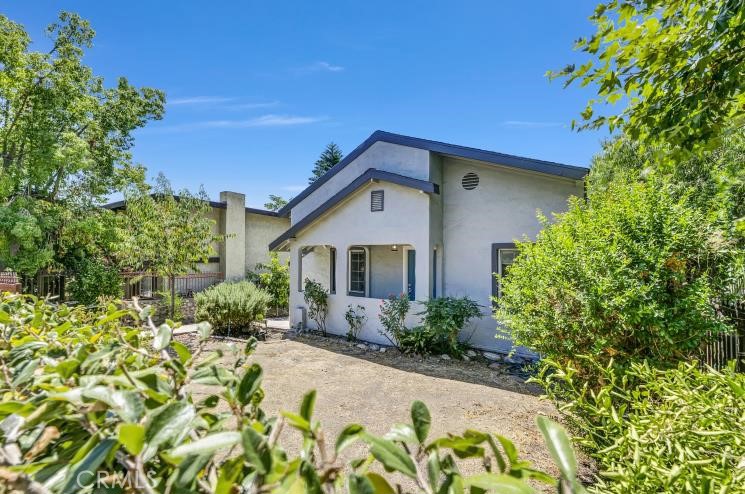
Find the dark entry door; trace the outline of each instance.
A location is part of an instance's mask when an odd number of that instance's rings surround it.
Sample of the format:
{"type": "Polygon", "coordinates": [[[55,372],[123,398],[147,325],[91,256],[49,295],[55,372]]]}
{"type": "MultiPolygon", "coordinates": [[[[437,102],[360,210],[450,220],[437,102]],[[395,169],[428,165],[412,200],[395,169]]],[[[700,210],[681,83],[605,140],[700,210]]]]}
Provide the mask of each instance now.
{"type": "Polygon", "coordinates": [[[415,300],[416,289],[415,268],[416,264],[415,259],[415,250],[407,250],[407,278],[408,282],[407,287],[407,293],[408,297],[411,301],[415,300]]]}

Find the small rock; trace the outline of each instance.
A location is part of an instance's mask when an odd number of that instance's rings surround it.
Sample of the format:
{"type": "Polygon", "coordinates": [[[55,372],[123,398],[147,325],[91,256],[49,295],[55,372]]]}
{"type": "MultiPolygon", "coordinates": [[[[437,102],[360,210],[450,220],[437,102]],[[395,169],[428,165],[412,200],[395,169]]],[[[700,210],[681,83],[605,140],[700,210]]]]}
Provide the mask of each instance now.
{"type": "Polygon", "coordinates": [[[483,352],[483,356],[487,359],[493,361],[498,361],[502,359],[502,356],[498,354],[490,352],[483,352]]]}
{"type": "Polygon", "coordinates": [[[496,362],[492,362],[494,363],[489,364],[488,368],[489,368],[493,370],[498,370],[502,369],[502,365],[496,362]]]}
{"type": "Polygon", "coordinates": [[[450,360],[451,358],[451,357],[445,354],[442,354],[440,358],[444,360],[450,360]]]}
{"type": "Polygon", "coordinates": [[[472,359],[466,354],[462,356],[462,360],[468,362],[472,359]]]}
{"type": "Polygon", "coordinates": [[[370,344],[369,347],[370,350],[373,351],[379,351],[380,347],[379,345],[375,344],[370,344]]]}
{"type": "Polygon", "coordinates": [[[357,344],[356,347],[363,350],[367,350],[368,349],[367,345],[360,343],[361,344],[357,344]]]}
{"type": "Polygon", "coordinates": [[[471,349],[470,349],[466,351],[466,356],[470,358],[473,358],[477,356],[477,352],[471,349]]]}
{"type": "Polygon", "coordinates": [[[386,352],[386,348],[382,347],[381,347],[379,351],[380,353],[384,353],[386,352]]]}

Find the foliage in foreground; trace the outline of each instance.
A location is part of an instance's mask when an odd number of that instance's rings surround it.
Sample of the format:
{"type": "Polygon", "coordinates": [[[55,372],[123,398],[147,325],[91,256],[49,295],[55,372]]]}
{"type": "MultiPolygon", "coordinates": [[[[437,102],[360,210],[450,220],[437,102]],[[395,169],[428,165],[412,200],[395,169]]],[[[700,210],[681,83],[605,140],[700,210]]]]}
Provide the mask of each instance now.
{"type": "Polygon", "coordinates": [[[745,482],[745,374],[735,372],[732,366],[719,372],[709,369],[701,371],[696,364],[682,363],[677,367],[665,370],[655,369],[647,363],[634,363],[625,372],[610,364],[606,367],[597,366],[591,358],[585,358],[589,365],[594,365],[602,386],[596,390],[582,379],[575,367],[546,362],[537,380],[557,403],[579,436],[577,440],[599,462],[599,482],[589,490],[600,493],[650,493],[667,492],[686,493],[743,492],[745,482]]]}
{"type": "Polygon", "coordinates": [[[251,283],[246,281],[226,282],[216,285],[196,294],[194,298],[196,306],[195,320],[208,322],[217,329],[250,329],[253,324],[264,319],[267,307],[271,300],[271,296],[251,283]]]}
{"type": "Polygon", "coordinates": [[[470,320],[481,316],[481,307],[468,297],[441,297],[418,302],[424,309],[415,315],[421,316],[421,324],[412,328],[407,328],[405,321],[411,305],[406,293],[398,296],[392,296],[381,303],[379,318],[384,329],[381,334],[402,351],[424,355],[431,354],[445,354],[457,357],[461,356],[465,346],[458,338],[470,320]]]}
{"type": "MultiPolygon", "coordinates": [[[[298,412],[270,418],[262,410],[262,368],[247,361],[257,341],[251,339],[244,349],[232,348],[233,360],[224,359],[221,351],[207,352],[205,343],[211,331],[208,324],[200,324],[201,342],[193,350],[174,340],[169,326],[155,327],[145,310],[118,309],[111,304],[106,311],[88,312],[81,308],[53,307],[31,297],[0,295],[0,355],[2,399],[0,403],[0,487],[12,493],[72,494],[98,487],[121,488],[142,494],[181,493],[227,494],[240,489],[247,493],[346,492],[355,494],[409,492],[411,488],[398,485],[403,481],[424,493],[493,492],[532,493],[529,480],[557,485],[556,481],[519,458],[513,443],[503,437],[475,431],[428,440],[431,417],[424,403],[413,402],[410,424],[395,425],[385,437],[374,436],[357,424],[346,426],[332,446],[328,444],[318,422],[313,419],[316,392],[305,395],[298,412]],[[300,432],[303,441],[297,456],[288,455],[280,443],[281,431],[288,426],[300,432]],[[461,460],[478,459],[484,470],[467,477],[458,470],[461,460]],[[213,385],[214,394],[195,401],[189,385],[213,385]],[[145,328],[124,326],[124,317],[146,322],[145,328]],[[363,454],[358,460],[346,461],[351,444],[363,454]]],[[[542,417],[537,422],[560,469],[562,492],[582,492],[576,478],[576,461],[564,429],[542,417]]]]}
{"type": "Polygon", "coordinates": [[[717,290],[713,277],[720,253],[714,240],[717,236],[703,212],[693,207],[660,179],[643,182],[612,181],[602,193],[593,194],[588,203],[575,198],[571,200],[568,212],[558,215],[553,225],[544,218],[545,228],[534,243],[519,242],[520,254],[501,283],[502,288],[496,316],[508,326],[516,344],[528,347],[550,358],[564,362],[572,361],[579,353],[592,353],[601,364],[613,359],[620,365],[645,359],[656,365],[674,365],[676,361],[694,354],[706,339],[728,328],[710,303],[717,290]]]}

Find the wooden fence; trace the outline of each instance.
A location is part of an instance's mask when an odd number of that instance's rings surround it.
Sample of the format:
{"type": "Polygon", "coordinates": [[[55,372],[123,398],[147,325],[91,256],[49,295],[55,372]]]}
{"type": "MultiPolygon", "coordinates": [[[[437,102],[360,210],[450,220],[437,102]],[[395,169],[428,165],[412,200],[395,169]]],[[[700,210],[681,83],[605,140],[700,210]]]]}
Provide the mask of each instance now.
{"type": "MultiPolygon", "coordinates": [[[[123,272],[121,274],[123,281],[123,291],[125,299],[130,299],[135,296],[142,298],[154,298],[158,292],[170,292],[170,284],[168,278],[162,277],[146,272],[123,272]]],[[[189,298],[195,294],[223,281],[224,277],[222,273],[193,273],[175,277],[174,282],[175,292],[181,296],[189,298]]]]}
{"type": "Polygon", "coordinates": [[[733,330],[728,333],[720,334],[702,349],[700,360],[703,365],[707,365],[716,369],[721,369],[730,361],[735,360],[737,370],[745,373],[745,276],[731,284],[727,289],[729,296],[715,304],[721,314],[733,323],[733,330]]]}

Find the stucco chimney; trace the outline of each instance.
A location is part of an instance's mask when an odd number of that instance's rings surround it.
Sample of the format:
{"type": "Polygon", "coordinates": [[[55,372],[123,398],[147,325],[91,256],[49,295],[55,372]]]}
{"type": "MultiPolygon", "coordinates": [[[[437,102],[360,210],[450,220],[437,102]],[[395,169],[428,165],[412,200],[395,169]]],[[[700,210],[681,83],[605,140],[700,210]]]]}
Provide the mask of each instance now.
{"type": "Polygon", "coordinates": [[[221,258],[221,268],[226,280],[244,279],[245,275],[245,251],[246,247],[245,240],[245,195],[240,193],[224,191],[220,193],[220,202],[227,204],[222,219],[221,231],[228,236],[225,240],[221,258]]]}

